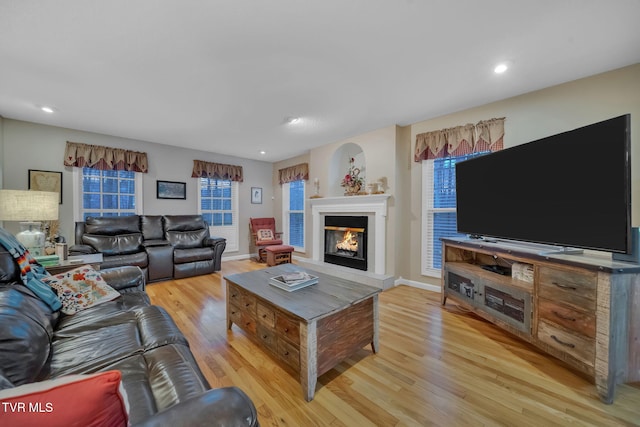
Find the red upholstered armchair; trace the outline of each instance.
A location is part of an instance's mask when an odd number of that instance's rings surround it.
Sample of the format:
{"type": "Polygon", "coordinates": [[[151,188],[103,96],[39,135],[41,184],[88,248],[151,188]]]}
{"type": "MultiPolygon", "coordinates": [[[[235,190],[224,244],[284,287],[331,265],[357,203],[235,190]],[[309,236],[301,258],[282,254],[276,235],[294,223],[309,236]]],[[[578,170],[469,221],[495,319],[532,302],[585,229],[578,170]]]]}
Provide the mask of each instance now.
{"type": "Polygon", "coordinates": [[[283,233],[275,231],[275,218],[271,217],[272,218],[250,218],[250,229],[253,240],[258,252],[258,262],[266,262],[266,252],[265,247],[273,245],[281,245],[282,241],[280,237],[283,233]]]}

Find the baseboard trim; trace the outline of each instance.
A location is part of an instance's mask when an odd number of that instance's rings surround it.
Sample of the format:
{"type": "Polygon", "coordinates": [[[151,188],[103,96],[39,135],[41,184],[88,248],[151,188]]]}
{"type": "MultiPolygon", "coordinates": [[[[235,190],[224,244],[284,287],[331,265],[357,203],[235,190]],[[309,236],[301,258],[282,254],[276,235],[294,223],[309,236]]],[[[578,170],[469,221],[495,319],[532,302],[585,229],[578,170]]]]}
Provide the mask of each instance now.
{"type": "Polygon", "coordinates": [[[221,261],[232,261],[239,260],[250,259],[252,256],[252,254],[240,254],[242,255],[224,256],[221,259],[221,261]]]}
{"type": "Polygon", "coordinates": [[[406,279],[400,276],[399,278],[395,280],[394,285],[395,286],[401,285],[405,285],[434,292],[441,293],[441,287],[437,285],[428,284],[412,280],[406,279]]]}

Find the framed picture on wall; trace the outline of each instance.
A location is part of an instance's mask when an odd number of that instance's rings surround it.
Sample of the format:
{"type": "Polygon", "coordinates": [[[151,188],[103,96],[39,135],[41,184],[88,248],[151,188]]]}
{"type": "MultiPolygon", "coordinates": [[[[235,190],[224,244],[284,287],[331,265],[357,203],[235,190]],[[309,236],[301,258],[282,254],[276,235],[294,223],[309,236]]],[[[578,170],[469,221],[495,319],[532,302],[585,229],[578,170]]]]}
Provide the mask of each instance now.
{"type": "Polygon", "coordinates": [[[262,204],[262,188],[258,187],[251,187],[251,203],[254,204],[262,204]]]}
{"type": "Polygon", "coordinates": [[[186,200],[186,183],[184,182],[163,181],[157,180],[157,199],[175,199],[186,200]]]}
{"type": "Polygon", "coordinates": [[[28,190],[40,191],[57,192],[59,193],[59,203],[62,204],[62,172],[37,170],[29,169],[28,172],[28,190]]]}

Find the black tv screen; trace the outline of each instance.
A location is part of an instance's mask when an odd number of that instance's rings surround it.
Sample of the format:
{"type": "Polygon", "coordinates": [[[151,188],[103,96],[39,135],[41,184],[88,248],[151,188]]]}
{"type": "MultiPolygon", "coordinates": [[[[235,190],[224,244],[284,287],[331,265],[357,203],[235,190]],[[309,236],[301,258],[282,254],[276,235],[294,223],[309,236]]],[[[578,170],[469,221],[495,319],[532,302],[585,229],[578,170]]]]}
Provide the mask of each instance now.
{"type": "Polygon", "coordinates": [[[630,115],[621,116],[458,163],[456,169],[457,230],[461,233],[555,245],[625,253],[630,252],[631,223],[630,115]]]}

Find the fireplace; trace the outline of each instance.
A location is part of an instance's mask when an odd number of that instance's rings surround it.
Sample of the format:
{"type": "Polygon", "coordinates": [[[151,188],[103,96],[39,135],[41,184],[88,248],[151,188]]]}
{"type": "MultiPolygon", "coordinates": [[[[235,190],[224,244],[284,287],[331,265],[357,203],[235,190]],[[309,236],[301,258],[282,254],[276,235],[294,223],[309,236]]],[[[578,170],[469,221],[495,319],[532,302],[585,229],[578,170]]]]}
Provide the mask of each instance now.
{"type": "Polygon", "coordinates": [[[368,216],[325,216],[324,233],[325,237],[324,258],[324,262],[349,267],[356,269],[367,271],[367,238],[368,216]]]}

